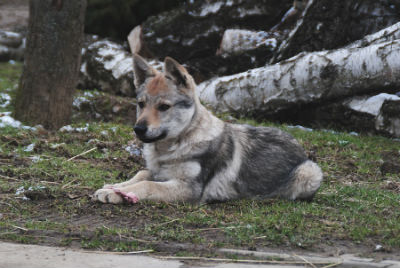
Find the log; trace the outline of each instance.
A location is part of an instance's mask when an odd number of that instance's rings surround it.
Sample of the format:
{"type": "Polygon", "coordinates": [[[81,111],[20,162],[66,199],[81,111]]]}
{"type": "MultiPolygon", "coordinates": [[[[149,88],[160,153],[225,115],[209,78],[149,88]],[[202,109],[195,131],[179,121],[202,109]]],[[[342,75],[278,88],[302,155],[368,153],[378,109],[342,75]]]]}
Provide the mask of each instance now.
{"type": "Polygon", "coordinates": [[[271,63],[275,63],[282,60],[287,59],[301,52],[308,52],[335,49],[361,39],[366,35],[371,34],[396,23],[400,20],[399,6],[386,0],[350,0],[344,1],[318,0],[310,0],[296,26],[289,35],[286,41],[282,43],[271,63]]]}
{"type": "Polygon", "coordinates": [[[363,38],[352,43],[351,44],[346,46],[346,48],[359,48],[368,46],[373,44],[377,44],[398,39],[400,39],[400,22],[399,22],[395,24],[382,30],[370,35],[368,35],[363,38]]]}
{"type": "Polygon", "coordinates": [[[253,69],[239,74],[217,78],[201,83],[198,87],[198,92],[202,101],[206,102],[220,112],[231,112],[241,115],[273,115],[283,110],[309,104],[321,103],[354,95],[378,92],[384,89],[393,90],[400,87],[400,39],[360,48],[346,48],[328,51],[306,53],[302,53],[287,60],[274,65],[253,69]]]}
{"type": "Polygon", "coordinates": [[[173,57],[181,63],[187,65],[196,82],[204,81],[212,77],[237,73],[248,69],[265,65],[273,54],[268,50],[262,51],[258,50],[248,57],[242,58],[217,56],[216,52],[226,29],[249,29],[259,31],[267,31],[279,21],[292,4],[293,0],[239,0],[231,1],[217,0],[213,1],[200,0],[196,1],[186,1],[186,4],[172,10],[150,17],[143,23],[132,31],[130,35],[131,43],[135,43],[134,50],[144,57],[162,60],[167,56],[173,57]],[[263,61],[257,61],[257,55],[264,53],[263,61]],[[256,57],[255,61],[250,58],[256,57]]]}
{"type": "MultiPolygon", "coordinates": [[[[112,41],[102,39],[92,43],[86,48],[82,50],[82,64],[80,70],[80,74],[78,88],[83,89],[96,89],[113,94],[131,97],[135,97],[135,88],[133,82],[133,72],[132,55],[121,45],[112,41]]],[[[162,70],[162,63],[153,60],[149,62],[155,69],[162,70]]]]}

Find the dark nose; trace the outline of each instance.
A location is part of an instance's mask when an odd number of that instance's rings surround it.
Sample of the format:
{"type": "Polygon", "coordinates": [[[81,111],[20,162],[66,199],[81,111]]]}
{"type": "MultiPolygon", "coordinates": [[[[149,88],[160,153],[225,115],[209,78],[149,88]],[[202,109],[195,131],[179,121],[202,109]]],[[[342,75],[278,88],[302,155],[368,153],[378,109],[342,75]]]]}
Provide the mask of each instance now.
{"type": "Polygon", "coordinates": [[[138,136],[142,136],[146,133],[147,129],[147,126],[144,124],[138,124],[134,126],[134,130],[135,132],[138,136]]]}

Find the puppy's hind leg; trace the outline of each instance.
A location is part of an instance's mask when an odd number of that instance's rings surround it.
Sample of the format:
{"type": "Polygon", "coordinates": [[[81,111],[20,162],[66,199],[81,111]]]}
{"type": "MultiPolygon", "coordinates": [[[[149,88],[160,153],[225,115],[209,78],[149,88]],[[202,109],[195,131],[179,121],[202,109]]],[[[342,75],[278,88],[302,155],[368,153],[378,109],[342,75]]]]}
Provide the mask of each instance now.
{"type": "Polygon", "coordinates": [[[291,174],[292,178],[292,181],[287,193],[289,199],[298,199],[302,200],[311,201],[319,188],[321,183],[323,179],[323,174],[319,166],[313,161],[307,160],[298,166],[293,170],[291,174]]]}

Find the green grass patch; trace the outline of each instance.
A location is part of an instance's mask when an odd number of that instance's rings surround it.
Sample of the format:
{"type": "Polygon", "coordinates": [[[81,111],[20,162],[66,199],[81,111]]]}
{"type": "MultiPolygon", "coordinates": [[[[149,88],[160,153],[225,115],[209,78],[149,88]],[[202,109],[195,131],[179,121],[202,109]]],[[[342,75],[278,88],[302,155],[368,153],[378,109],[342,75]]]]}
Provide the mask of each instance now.
{"type": "MultiPolygon", "coordinates": [[[[383,155],[388,152],[400,152],[400,142],[379,136],[353,135],[346,133],[323,130],[308,131],[284,125],[243,120],[238,122],[255,125],[277,127],[289,132],[302,144],[311,158],[318,162],[324,172],[325,179],[313,202],[294,202],[283,200],[239,200],[218,204],[197,205],[144,202],[134,205],[104,205],[92,202],[90,195],[105,183],[112,183],[126,180],[142,168],[143,163],[137,155],[132,155],[125,149],[134,139],[131,126],[113,123],[95,122],[86,123],[78,120],[72,125],[73,131],[43,132],[5,127],[0,129],[0,239],[25,243],[38,243],[67,246],[75,246],[92,249],[120,251],[147,249],[184,256],[198,255],[215,256],[215,248],[232,247],[257,249],[265,247],[314,249],[323,245],[334,248],[344,243],[353,248],[368,249],[372,252],[377,244],[383,245],[386,250],[394,252],[400,250],[400,174],[382,174],[383,155]],[[175,251],[174,244],[200,247],[200,253],[190,249],[175,251]],[[24,200],[26,191],[31,191],[38,200],[24,200]],[[80,132],[76,128],[87,129],[80,132]]],[[[0,63],[0,92],[13,96],[21,69],[21,64],[12,65],[0,63]]],[[[0,111],[13,111],[12,103],[0,111]]]]}

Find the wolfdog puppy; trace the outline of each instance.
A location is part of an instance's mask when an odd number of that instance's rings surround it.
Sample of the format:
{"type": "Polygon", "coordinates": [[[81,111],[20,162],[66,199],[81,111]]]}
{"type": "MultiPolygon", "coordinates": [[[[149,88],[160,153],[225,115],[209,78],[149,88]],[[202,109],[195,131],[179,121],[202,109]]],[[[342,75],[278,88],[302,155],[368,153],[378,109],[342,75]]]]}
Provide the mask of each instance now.
{"type": "Polygon", "coordinates": [[[107,185],[95,192],[92,199],[105,203],[121,203],[125,199],[132,202],[140,200],[151,200],[169,202],[179,201],[200,202],[212,202],[243,198],[262,198],[279,197],[292,200],[296,199],[311,200],[318,189],[323,178],[323,174],[317,164],[309,160],[299,143],[290,135],[278,129],[269,127],[256,127],[226,123],[214,116],[201,104],[196,93],[196,86],[193,79],[184,67],[168,56],[165,60],[163,73],[155,70],[140,56],[134,54],[134,82],[137,92],[137,120],[134,130],[138,138],[144,143],[143,152],[146,163],[146,169],[139,172],[129,181],[113,185],[107,185]]]}

